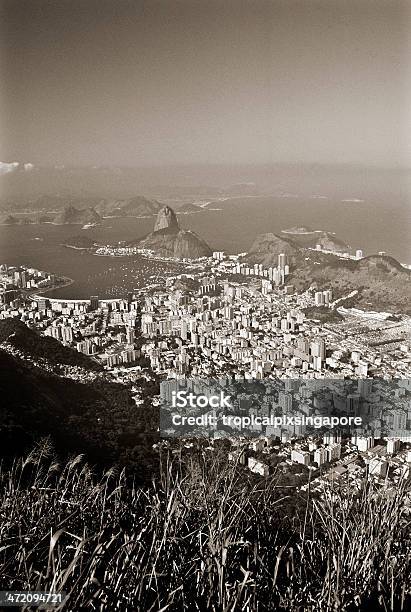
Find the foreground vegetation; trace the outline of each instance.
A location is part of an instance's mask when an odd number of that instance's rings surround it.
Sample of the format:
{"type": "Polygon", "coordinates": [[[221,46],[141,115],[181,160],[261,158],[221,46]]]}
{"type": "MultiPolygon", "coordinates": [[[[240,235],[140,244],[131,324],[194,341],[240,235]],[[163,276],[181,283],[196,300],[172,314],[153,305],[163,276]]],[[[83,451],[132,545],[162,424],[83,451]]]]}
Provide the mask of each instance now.
{"type": "Polygon", "coordinates": [[[0,588],[63,591],[68,593],[67,610],[251,610],[405,610],[411,603],[411,574],[410,519],[407,509],[409,486],[404,481],[395,491],[379,490],[369,484],[361,491],[342,494],[336,491],[323,498],[298,498],[293,490],[278,487],[276,478],[253,479],[215,453],[206,458],[202,451],[185,457],[164,455],[158,476],[149,488],[136,487],[126,473],[112,470],[96,476],[80,455],[60,466],[47,444],[41,444],[27,457],[0,468],[0,588]]]}

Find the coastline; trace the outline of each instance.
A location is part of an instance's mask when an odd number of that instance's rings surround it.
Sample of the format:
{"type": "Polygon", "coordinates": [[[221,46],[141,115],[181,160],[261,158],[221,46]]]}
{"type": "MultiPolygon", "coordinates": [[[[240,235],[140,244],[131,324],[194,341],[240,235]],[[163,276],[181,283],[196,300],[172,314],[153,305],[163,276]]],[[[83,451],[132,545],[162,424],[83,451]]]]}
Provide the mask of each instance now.
{"type": "Polygon", "coordinates": [[[64,276],[60,276],[59,278],[63,279],[63,283],[60,283],[51,287],[41,288],[37,290],[35,294],[33,293],[34,294],[27,292],[27,293],[31,299],[36,299],[36,295],[42,295],[42,294],[57,290],[57,289],[61,289],[71,285],[75,283],[74,279],[64,276]]]}

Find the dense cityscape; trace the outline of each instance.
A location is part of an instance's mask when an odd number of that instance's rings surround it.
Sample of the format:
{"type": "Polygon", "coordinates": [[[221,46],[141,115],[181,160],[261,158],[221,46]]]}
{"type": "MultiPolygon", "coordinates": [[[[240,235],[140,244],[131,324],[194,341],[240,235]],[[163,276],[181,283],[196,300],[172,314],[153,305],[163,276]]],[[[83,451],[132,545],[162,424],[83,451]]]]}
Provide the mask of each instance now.
{"type": "MultiPolygon", "coordinates": [[[[162,409],[161,441],[154,446],[173,447],[179,437],[187,453],[193,444],[192,438],[201,435],[201,428],[190,429],[189,435],[171,426],[167,416],[173,415],[168,403],[171,391],[182,385],[202,390],[211,380],[214,390],[228,389],[234,384],[235,402],[234,413],[269,417],[273,415],[323,415],[339,413],[367,417],[359,431],[313,431],[302,425],[236,427],[207,431],[206,452],[211,452],[218,440],[225,439],[228,460],[260,476],[280,472],[298,491],[308,488],[322,492],[329,486],[354,487],[369,477],[386,487],[410,476],[411,455],[409,441],[411,374],[410,317],[401,314],[366,312],[345,306],[356,292],[335,299],[330,288],[317,286],[299,293],[289,281],[290,267],[286,253],[279,253],[277,267],[247,264],[246,254],[230,255],[218,250],[208,258],[185,262],[187,272],[168,276],[165,284],[159,283],[120,299],[101,299],[94,295],[87,300],[66,300],[47,297],[47,291],[66,281],[46,272],[24,267],[1,266],[0,319],[17,318],[28,326],[89,357],[104,368],[104,373],[87,372],[80,367],[66,369],[63,375],[80,381],[103,376],[132,387],[136,411],[142,410],[145,400],[162,409]],[[239,392],[235,386],[264,380],[267,387],[262,398],[239,392]],[[152,398],[144,398],[142,381],[160,380],[160,387],[152,398]],[[341,391],[337,386],[344,380],[350,380],[350,389],[341,391]],[[193,380],[203,381],[197,388],[193,380]]],[[[125,433],[133,431],[134,418],[121,415],[119,425],[125,433]]],[[[17,356],[24,357],[5,339],[0,348],[17,356]]]]}

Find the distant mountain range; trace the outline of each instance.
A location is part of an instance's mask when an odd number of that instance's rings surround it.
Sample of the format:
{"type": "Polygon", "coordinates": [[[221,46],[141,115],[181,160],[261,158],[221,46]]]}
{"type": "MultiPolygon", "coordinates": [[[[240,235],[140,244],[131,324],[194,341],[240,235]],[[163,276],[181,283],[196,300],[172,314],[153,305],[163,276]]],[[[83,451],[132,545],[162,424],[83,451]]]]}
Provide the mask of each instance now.
{"type": "Polygon", "coordinates": [[[87,166],[77,167],[58,164],[46,167],[38,166],[31,163],[11,162],[0,162],[0,191],[3,199],[13,199],[18,206],[25,206],[29,202],[45,193],[58,194],[67,194],[71,196],[102,197],[106,199],[131,198],[136,193],[142,192],[156,197],[195,198],[203,196],[210,199],[224,194],[241,196],[256,192],[257,184],[242,181],[244,169],[224,166],[219,167],[207,165],[193,167],[193,173],[188,173],[185,166],[176,167],[170,166],[164,167],[140,168],[113,166],[87,166]]]}
{"type": "Polygon", "coordinates": [[[57,225],[67,225],[71,224],[78,225],[96,225],[100,224],[102,219],[95,209],[91,207],[79,209],[71,205],[67,205],[60,211],[55,214],[47,213],[37,213],[29,215],[5,215],[0,218],[0,225],[21,225],[34,224],[51,223],[57,225]]]}
{"type": "Polygon", "coordinates": [[[120,200],[104,200],[92,198],[66,198],[58,196],[42,196],[30,205],[34,212],[27,214],[5,214],[0,217],[0,225],[16,225],[35,224],[48,222],[60,225],[69,224],[100,224],[103,217],[152,216],[156,215],[161,208],[161,204],[154,200],[148,199],[142,196],[120,200]]]}

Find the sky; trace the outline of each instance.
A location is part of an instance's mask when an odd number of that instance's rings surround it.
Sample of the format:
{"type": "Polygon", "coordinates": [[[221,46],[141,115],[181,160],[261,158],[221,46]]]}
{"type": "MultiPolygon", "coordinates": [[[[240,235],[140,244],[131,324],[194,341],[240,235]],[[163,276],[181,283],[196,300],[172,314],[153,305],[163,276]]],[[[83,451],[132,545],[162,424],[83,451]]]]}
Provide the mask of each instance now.
{"type": "Polygon", "coordinates": [[[41,165],[99,165],[132,166],[190,164],[333,163],[394,166],[411,164],[411,2],[399,0],[151,0],[0,0],[0,77],[0,159],[5,162],[23,161],[41,165]]]}

